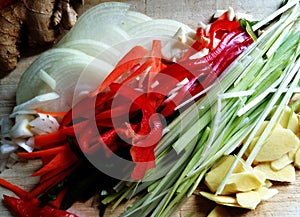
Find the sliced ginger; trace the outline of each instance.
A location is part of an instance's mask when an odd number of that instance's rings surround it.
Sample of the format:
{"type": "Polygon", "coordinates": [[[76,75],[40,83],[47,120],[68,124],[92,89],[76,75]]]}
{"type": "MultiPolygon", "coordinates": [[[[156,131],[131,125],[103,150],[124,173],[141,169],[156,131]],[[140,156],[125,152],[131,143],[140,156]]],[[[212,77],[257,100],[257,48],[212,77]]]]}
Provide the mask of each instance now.
{"type": "Polygon", "coordinates": [[[283,169],[285,167],[293,162],[294,161],[290,158],[288,153],[284,155],[280,158],[271,162],[271,164],[270,164],[272,169],[276,171],[283,169]]]}
{"type": "Polygon", "coordinates": [[[292,131],[296,134],[298,133],[299,129],[299,124],[297,114],[294,112],[292,110],[289,106],[286,106],[283,111],[278,122],[284,128],[290,129],[292,131]]]}
{"type": "Polygon", "coordinates": [[[261,200],[264,201],[265,201],[271,198],[278,193],[278,190],[273,188],[262,187],[254,191],[257,192],[259,195],[261,200]]]}
{"type": "Polygon", "coordinates": [[[255,173],[247,171],[246,172],[236,173],[232,174],[229,179],[222,193],[223,194],[230,194],[232,193],[249,191],[256,189],[260,187],[264,184],[265,178],[262,181],[255,173]]]}
{"type": "MultiPolygon", "coordinates": [[[[296,147],[298,147],[300,142],[298,137],[289,129],[287,129],[280,127],[275,127],[275,128],[270,134],[262,146],[260,150],[255,159],[255,162],[267,162],[276,160],[282,157],[286,154],[291,151],[296,147]]],[[[251,144],[248,151],[247,150],[246,156],[250,153],[256,143],[258,139],[257,137],[251,144]]]]}
{"type": "MultiPolygon", "coordinates": [[[[216,192],[219,186],[235,159],[235,157],[231,155],[225,155],[218,161],[217,162],[210,171],[210,172],[207,173],[205,177],[205,182],[209,189],[214,193],[216,192]]],[[[234,173],[244,172],[245,170],[241,162],[239,162],[233,172],[234,173]]]]}
{"type": "MultiPolygon", "coordinates": [[[[300,168],[300,136],[299,117],[291,108],[287,106],[280,117],[278,122],[274,127],[270,134],[264,142],[254,161],[255,168],[245,167],[243,160],[240,161],[228,180],[221,195],[217,195],[201,191],[201,195],[219,204],[250,209],[255,209],[260,202],[269,199],[278,193],[277,189],[269,188],[273,185],[271,181],[288,182],[293,182],[296,178],[295,171],[295,167],[300,168]]],[[[227,155],[220,159],[205,176],[205,183],[213,193],[215,193],[235,159],[235,156],[227,155]]],[[[245,154],[245,159],[249,155],[264,131],[269,121],[264,121],[260,129],[256,134],[245,154]]],[[[210,216],[215,217],[222,216],[223,211],[217,208],[210,213],[210,216]]]]}
{"type": "Polygon", "coordinates": [[[237,204],[237,202],[236,198],[232,196],[218,195],[213,194],[208,192],[201,191],[200,194],[201,195],[206,198],[217,203],[218,204],[237,204]]]}
{"type": "Polygon", "coordinates": [[[253,209],[255,209],[257,205],[261,202],[261,199],[259,193],[255,191],[248,191],[250,192],[245,192],[237,193],[236,195],[237,201],[240,206],[244,208],[253,209]]]}
{"type": "Polygon", "coordinates": [[[286,182],[291,182],[295,181],[296,177],[295,173],[295,169],[293,165],[291,164],[288,165],[280,170],[273,170],[270,163],[261,163],[254,167],[255,170],[259,170],[265,173],[266,174],[266,178],[273,181],[286,182]]]}

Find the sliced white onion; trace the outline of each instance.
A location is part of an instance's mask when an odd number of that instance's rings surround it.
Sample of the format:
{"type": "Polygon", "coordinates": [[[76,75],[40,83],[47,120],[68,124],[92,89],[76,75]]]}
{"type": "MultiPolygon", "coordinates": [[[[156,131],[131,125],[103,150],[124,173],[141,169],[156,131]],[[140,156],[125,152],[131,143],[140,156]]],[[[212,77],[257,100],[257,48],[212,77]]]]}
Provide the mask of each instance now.
{"type": "MultiPolygon", "coordinates": [[[[64,111],[69,110],[72,106],[74,90],[78,80],[82,73],[84,73],[90,83],[86,86],[88,90],[92,90],[96,88],[113,68],[112,66],[104,61],[96,59],[77,50],[66,48],[55,48],[44,53],[28,68],[22,76],[18,85],[16,96],[17,103],[18,105],[30,101],[26,106],[27,109],[34,109],[33,106],[29,106],[28,104],[33,105],[37,108],[47,111],[64,111]],[[51,102],[52,106],[48,102],[40,103],[41,107],[36,107],[36,101],[35,97],[40,95],[44,96],[45,93],[54,92],[60,97],[51,102]],[[53,90],[47,85],[45,83],[38,75],[41,69],[47,72],[56,82],[55,89],[53,90]]],[[[22,110],[26,109],[24,104],[21,106],[17,106],[17,110],[22,110]]]]}
{"type": "Polygon", "coordinates": [[[147,21],[152,20],[152,18],[142,13],[141,13],[134,11],[127,11],[125,18],[122,22],[121,20],[120,26],[122,29],[126,31],[134,26],[138,24],[140,24],[147,21]]]}
{"type": "Polygon", "coordinates": [[[36,109],[42,109],[42,107],[46,106],[51,103],[51,105],[54,101],[54,100],[59,98],[59,96],[57,93],[51,92],[50,93],[42,94],[37,96],[14,107],[12,114],[11,113],[10,117],[13,117],[18,114],[25,114],[27,113],[32,114],[36,113],[35,110],[36,109]]]}
{"type": "Polygon", "coordinates": [[[20,138],[16,138],[12,140],[16,145],[24,149],[24,150],[28,152],[32,152],[34,148],[35,147],[30,146],[26,144],[27,140],[28,139],[20,138]]]}
{"type": "Polygon", "coordinates": [[[96,6],[87,11],[81,16],[79,18],[75,25],[60,41],[56,46],[60,46],[65,43],[73,40],[84,39],[91,39],[103,42],[110,45],[129,39],[128,35],[124,30],[120,28],[120,25],[124,20],[130,6],[130,4],[123,3],[117,2],[107,2],[96,6]]]}
{"type": "MultiPolygon", "coordinates": [[[[30,65],[22,75],[18,84],[16,95],[16,103],[20,104],[29,100],[39,95],[51,92],[53,92],[49,86],[44,84],[46,83],[37,75],[40,73],[40,69],[46,71],[57,83],[58,86],[59,81],[56,77],[60,74],[65,74],[66,72],[56,70],[58,66],[68,64],[66,65],[71,65],[74,63],[82,65],[81,69],[83,68],[91,62],[93,58],[87,55],[82,52],[72,49],[64,48],[55,48],[47,51],[42,54],[30,65]]],[[[76,73],[76,71],[69,73],[76,73]]]]}
{"type": "Polygon", "coordinates": [[[33,136],[32,130],[31,132],[29,125],[29,122],[33,120],[34,117],[31,115],[17,115],[15,119],[15,123],[13,127],[11,129],[10,134],[12,138],[26,138],[32,136],[33,136]]]}
{"type": "Polygon", "coordinates": [[[80,39],[78,40],[73,40],[65,43],[60,46],[61,47],[75,49],[83,52],[90,56],[103,60],[112,65],[114,65],[116,60],[122,55],[120,51],[114,47],[112,47],[109,45],[102,42],[90,39],[80,39]]]}

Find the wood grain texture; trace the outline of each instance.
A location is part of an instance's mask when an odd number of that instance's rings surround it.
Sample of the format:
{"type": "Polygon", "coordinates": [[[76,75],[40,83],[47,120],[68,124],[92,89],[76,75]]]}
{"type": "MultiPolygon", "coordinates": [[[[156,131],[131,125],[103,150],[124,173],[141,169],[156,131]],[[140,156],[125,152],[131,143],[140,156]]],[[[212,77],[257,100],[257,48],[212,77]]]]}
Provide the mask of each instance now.
{"type": "MultiPolygon", "coordinates": [[[[168,18],[177,20],[185,23],[193,27],[197,26],[198,21],[202,21],[207,22],[217,9],[225,9],[232,6],[241,12],[252,14],[258,19],[265,17],[276,9],[280,5],[281,0],[265,0],[261,1],[241,0],[232,0],[228,1],[218,0],[211,1],[207,0],[174,0],[170,1],[158,0],[131,0],[123,2],[130,2],[132,5],[132,9],[146,14],[155,18],[168,18]]],[[[300,175],[298,170],[297,175],[297,182],[290,184],[276,184],[275,187],[279,189],[279,194],[268,201],[260,204],[256,210],[251,211],[234,208],[227,208],[230,215],[234,217],[241,216],[248,217],[252,216],[277,217],[294,217],[299,216],[300,210],[299,202],[300,200],[300,175]]],[[[15,103],[15,92],[19,79],[23,72],[37,56],[22,58],[16,70],[0,80],[0,118],[10,113],[11,110],[15,103]]],[[[29,162],[31,163],[20,163],[0,174],[0,177],[8,180],[29,190],[36,183],[37,179],[30,176],[31,172],[40,167],[40,161],[29,162]]],[[[172,216],[177,217],[182,217],[192,213],[194,217],[198,217],[207,216],[210,210],[215,207],[215,204],[204,199],[197,195],[194,195],[172,216]]],[[[84,203],[77,203],[69,210],[83,217],[98,217],[98,211],[95,207],[92,199],[84,203]]],[[[95,0],[86,0],[85,5],[80,12],[81,13],[96,4],[105,1],[95,0]]],[[[5,206],[0,201],[0,217],[8,217],[12,216],[7,210],[5,206]]],[[[124,206],[119,208],[113,213],[108,211],[105,216],[118,216],[123,211],[124,206]]],[[[0,194],[7,194],[12,195],[12,193],[0,187],[0,194]]]]}

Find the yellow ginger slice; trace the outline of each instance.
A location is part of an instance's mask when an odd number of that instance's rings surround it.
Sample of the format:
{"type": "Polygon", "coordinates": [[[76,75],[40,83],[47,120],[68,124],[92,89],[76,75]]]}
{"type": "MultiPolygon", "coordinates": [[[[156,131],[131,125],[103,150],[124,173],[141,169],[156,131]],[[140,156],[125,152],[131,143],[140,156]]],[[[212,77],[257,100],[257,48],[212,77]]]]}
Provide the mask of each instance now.
{"type": "Polygon", "coordinates": [[[262,188],[258,188],[258,189],[254,191],[257,192],[259,194],[261,201],[265,201],[270,199],[271,198],[275,195],[278,194],[278,190],[273,188],[261,187],[262,188]]]}
{"type": "MultiPolygon", "coordinates": [[[[219,186],[235,159],[235,157],[231,155],[226,155],[216,162],[216,163],[211,169],[205,176],[205,183],[210,190],[211,192],[215,193],[217,190],[219,186]]],[[[233,172],[233,173],[237,173],[246,171],[244,168],[242,163],[240,162],[239,162],[233,172]]]]}
{"type": "Polygon", "coordinates": [[[226,184],[222,194],[230,194],[240,192],[244,192],[253,190],[263,186],[265,179],[261,180],[258,177],[255,173],[246,171],[245,172],[237,173],[232,174],[229,179],[227,184],[226,184]]]}
{"type": "Polygon", "coordinates": [[[293,162],[289,156],[289,154],[286,154],[284,155],[280,158],[271,162],[271,168],[276,171],[283,169],[285,167],[293,162]]]}
{"type": "Polygon", "coordinates": [[[300,147],[300,142],[299,145],[289,152],[288,151],[288,156],[291,161],[294,162],[295,161],[295,157],[296,153],[300,147]]]}
{"type": "MultiPolygon", "coordinates": [[[[256,189],[264,185],[266,179],[264,173],[258,172],[260,171],[255,171],[251,168],[245,169],[241,160],[229,178],[227,183],[222,191],[222,195],[226,195],[244,191],[248,191],[256,189]]],[[[205,183],[211,191],[211,192],[215,193],[217,190],[221,182],[224,178],[235,159],[235,157],[231,155],[228,155],[221,158],[212,168],[205,176],[205,183]]]]}
{"type": "MultiPolygon", "coordinates": [[[[273,183],[269,180],[267,178],[263,186],[264,187],[269,188],[273,186],[273,183]]],[[[259,172],[264,173],[262,171],[259,172]]],[[[256,171],[258,171],[257,169],[256,171]]]]}
{"type": "Polygon", "coordinates": [[[261,163],[254,167],[255,170],[259,170],[265,173],[267,179],[274,181],[285,182],[291,182],[295,181],[296,177],[295,173],[295,169],[293,165],[291,164],[288,165],[282,169],[277,171],[272,169],[270,163],[261,163]]]}
{"type": "MultiPolygon", "coordinates": [[[[277,160],[287,153],[291,151],[296,147],[298,147],[300,142],[298,137],[289,129],[287,129],[280,127],[275,127],[275,128],[270,134],[265,141],[255,159],[255,162],[265,162],[277,160]]],[[[258,137],[257,136],[250,145],[249,149],[246,153],[246,157],[251,151],[256,143],[258,139],[258,137]]]]}
{"type": "Polygon", "coordinates": [[[237,202],[236,198],[232,196],[216,195],[208,192],[200,191],[200,195],[201,195],[206,198],[217,203],[218,204],[237,204],[237,202]]]}
{"type": "Polygon", "coordinates": [[[236,198],[238,203],[241,207],[251,209],[255,209],[257,206],[261,201],[261,199],[259,193],[254,191],[250,191],[248,192],[244,192],[238,193],[236,194],[236,198]]]}
{"type": "Polygon", "coordinates": [[[294,112],[292,110],[289,106],[286,106],[283,110],[280,117],[279,121],[278,121],[280,125],[284,128],[285,128],[289,129],[295,133],[297,133],[299,130],[299,124],[297,114],[294,112]]]}

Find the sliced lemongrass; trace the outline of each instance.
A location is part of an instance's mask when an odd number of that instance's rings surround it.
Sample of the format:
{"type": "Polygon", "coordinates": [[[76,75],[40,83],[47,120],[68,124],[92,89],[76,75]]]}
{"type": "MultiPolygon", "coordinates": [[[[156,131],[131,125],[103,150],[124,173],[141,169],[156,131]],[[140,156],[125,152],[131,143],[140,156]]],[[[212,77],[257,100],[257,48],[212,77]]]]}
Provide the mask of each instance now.
{"type": "Polygon", "coordinates": [[[299,4],[299,1],[297,0],[291,0],[287,2],[287,4],[282,7],[261,21],[252,26],[253,30],[255,31],[257,30],[268,23],[269,22],[273,20],[280,15],[288,10],[294,6],[299,4]]]}
{"type": "Polygon", "coordinates": [[[253,89],[249,90],[241,91],[232,92],[229,92],[221,94],[220,93],[220,97],[221,99],[225,99],[238,98],[248,96],[250,96],[256,91],[253,89]]]}
{"type": "Polygon", "coordinates": [[[272,86],[270,86],[263,92],[253,100],[249,103],[241,108],[237,113],[238,116],[241,116],[254,107],[263,100],[264,100],[267,95],[269,95],[275,87],[279,85],[284,78],[285,77],[284,75],[280,77],[282,78],[280,79],[279,79],[275,82],[270,85],[272,86]]]}

